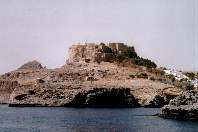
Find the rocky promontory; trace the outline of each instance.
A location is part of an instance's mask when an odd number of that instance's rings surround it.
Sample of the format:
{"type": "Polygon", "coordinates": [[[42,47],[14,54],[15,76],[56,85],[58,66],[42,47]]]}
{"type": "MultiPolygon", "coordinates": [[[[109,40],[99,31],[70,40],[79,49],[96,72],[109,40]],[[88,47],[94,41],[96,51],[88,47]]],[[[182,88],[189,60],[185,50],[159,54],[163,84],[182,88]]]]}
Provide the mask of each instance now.
{"type": "Polygon", "coordinates": [[[36,69],[43,69],[43,67],[38,61],[34,60],[35,61],[31,61],[26,63],[20,67],[18,68],[21,69],[33,69],[31,70],[36,69]]]}
{"type": "Polygon", "coordinates": [[[170,101],[170,103],[162,108],[162,114],[159,116],[166,118],[183,119],[191,119],[198,120],[198,92],[194,90],[189,90],[191,91],[186,91],[182,93],[183,94],[179,96],[170,101]]]}
{"type": "Polygon", "coordinates": [[[152,61],[138,56],[133,46],[128,46],[123,43],[110,43],[106,44],[102,43],[98,44],[92,43],[86,43],[84,44],[78,44],[71,46],[67,63],[60,68],[52,69],[43,68],[43,67],[39,62],[35,61],[29,62],[25,64],[18,69],[14,71],[6,73],[0,76],[0,89],[2,93],[0,97],[2,103],[9,103],[9,106],[49,106],[94,107],[162,107],[170,102],[170,100],[177,96],[181,95],[184,90],[181,88],[174,85],[169,78],[167,78],[162,70],[156,67],[156,64],[152,61]]]}

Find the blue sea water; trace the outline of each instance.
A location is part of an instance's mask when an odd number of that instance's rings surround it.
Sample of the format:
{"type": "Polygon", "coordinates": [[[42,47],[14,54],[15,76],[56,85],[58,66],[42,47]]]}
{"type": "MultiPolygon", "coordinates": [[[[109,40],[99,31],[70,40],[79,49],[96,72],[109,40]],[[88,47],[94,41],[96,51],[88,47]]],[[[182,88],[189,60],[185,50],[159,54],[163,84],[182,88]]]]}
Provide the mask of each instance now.
{"type": "Polygon", "coordinates": [[[55,107],[49,108],[29,107],[23,108],[11,108],[6,105],[0,105],[0,132],[76,132],[80,131],[89,132],[99,132],[103,131],[110,132],[108,131],[139,132],[194,132],[198,131],[198,122],[194,121],[182,121],[167,119],[160,118],[152,115],[160,112],[160,109],[146,108],[96,108],[98,109],[90,108],[60,108],[62,107],[56,108],[55,107]]]}

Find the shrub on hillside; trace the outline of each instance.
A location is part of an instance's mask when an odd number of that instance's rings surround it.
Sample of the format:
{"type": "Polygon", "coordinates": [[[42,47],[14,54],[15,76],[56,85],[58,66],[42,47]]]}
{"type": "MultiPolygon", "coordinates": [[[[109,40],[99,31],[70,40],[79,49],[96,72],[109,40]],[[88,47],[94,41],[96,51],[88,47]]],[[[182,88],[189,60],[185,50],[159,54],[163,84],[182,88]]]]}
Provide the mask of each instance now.
{"type": "Polygon", "coordinates": [[[155,77],[153,77],[153,76],[148,79],[154,81],[156,80],[155,77]]]}
{"type": "Polygon", "coordinates": [[[124,61],[125,60],[132,60],[135,65],[144,66],[148,68],[156,68],[157,66],[154,62],[148,59],[145,59],[141,57],[139,57],[135,51],[129,51],[125,52],[116,54],[115,59],[115,61],[120,63],[124,61]]]}
{"type": "Polygon", "coordinates": [[[187,78],[183,78],[179,81],[181,82],[185,82],[189,80],[187,78]]]}
{"type": "Polygon", "coordinates": [[[183,82],[182,85],[185,90],[194,90],[194,85],[189,82],[183,82]]]}
{"type": "Polygon", "coordinates": [[[131,74],[128,76],[133,79],[134,77],[135,79],[135,75],[131,74]]]}
{"type": "Polygon", "coordinates": [[[147,68],[147,71],[156,75],[160,75],[161,76],[165,75],[165,72],[163,70],[154,68],[147,68]]]}
{"type": "Polygon", "coordinates": [[[176,82],[174,81],[176,80],[174,75],[168,75],[168,77],[172,82],[176,82]]]}
{"type": "Polygon", "coordinates": [[[121,53],[121,54],[127,58],[137,58],[138,56],[136,52],[134,51],[129,51],[121,53]]]}
{"type": "Polygon", "coordinates": [[[146,73],[140,73],[136,75],[138,77],[136,78],[141,78],[148,79],[148,74],[146,73]]]}
{"type": "Polygon", "coordinates": [[[137,52],[133,52],[129,51],[128,52],[124,52],[122,53],[116,54],[116,61],[121,62],[125,60],[132,59],[133,58],[137,58],[138,57],[136,53],[137,52]]]}
{"type": "Polygon", "coordinates": [[[134,59],[134,63],[137,65],[144,66],[148,68],[156,68],[157,66],[154,62],[148,59],[145,59],[141,57],[136,58],[134,59]]]}
{"type": "Polygon", "coordinates": [[[192,80],[196,79],[195,78],[195,74],[191,72],[187,72],[184,74],[192,80]]]}

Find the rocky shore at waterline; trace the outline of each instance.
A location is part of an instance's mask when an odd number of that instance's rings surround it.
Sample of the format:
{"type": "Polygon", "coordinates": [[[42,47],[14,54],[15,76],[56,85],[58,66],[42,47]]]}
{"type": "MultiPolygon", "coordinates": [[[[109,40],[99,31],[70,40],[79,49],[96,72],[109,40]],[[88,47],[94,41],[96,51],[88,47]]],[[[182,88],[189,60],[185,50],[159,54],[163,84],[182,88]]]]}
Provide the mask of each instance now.
{"type": "Polygon", "coordinates": [[[166,118],[179,119],[183,119],[198,120],[198,92],[194,90],[189,90],[191,91],[186,91],[181,95],[177,97],[172,100],[171,100],[169,104],[164,106],[162,109],[162,113],[158,115],[161,117],[166,118]]]}
{"type": "Polygon", "coordinates": [[[104,62],[99,65],[90,63],[75,63],[67,65],[59,69],[51,70],[42,69],[42,70],[32,72],[25,70],[15,71],[9,76],[11,77],[19,72],[18,84],[16,86],[10,94],[9,102],[10,106],[35,106],[56,106],[71,106],[71,104],[76,107],[80,106],[89,107],[128,107],[161,107],[168,103],[170,99],[174,98],[182,92],[182,89],[175,87],[171,85],[158,82],[147,79],[141,78],[130,78],[128,74],[130,72],[137,72],[138,69],[123,67],[118,66],[114,64],[104,62]],[[101,100],[100,102],[96,102],[97,106],[86,101],[91,99],[94,100],[101,100]],[[88,73],[94,75],[94,80],[90,80],[93,78],[87,78],[88,73]],[[84,103],[79,103],[74,100],[83,100],[84,98],[84,103]],[[28,76],[31,76],[30,80],[27,80],[28,76]]]}

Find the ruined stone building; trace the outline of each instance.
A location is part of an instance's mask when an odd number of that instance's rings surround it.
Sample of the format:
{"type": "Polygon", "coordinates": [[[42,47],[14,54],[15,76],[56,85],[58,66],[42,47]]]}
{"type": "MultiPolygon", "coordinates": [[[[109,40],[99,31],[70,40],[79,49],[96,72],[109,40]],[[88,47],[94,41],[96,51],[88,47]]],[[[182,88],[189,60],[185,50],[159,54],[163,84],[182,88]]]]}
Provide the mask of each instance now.
{"type": "Polygon", "coordinates": [[[114,60],[116,55],[121,54],[128,52],[135,52],[135,51],[134,47],[130,47],[126,45],[123,43],[110,43],[106,44],[102,43],[98,44],[92,43],[81,43],[74,45],[70,47],[69,52],[69,62],[99,62],[103,61],[105,62],[109,62],[114,60]]]}

